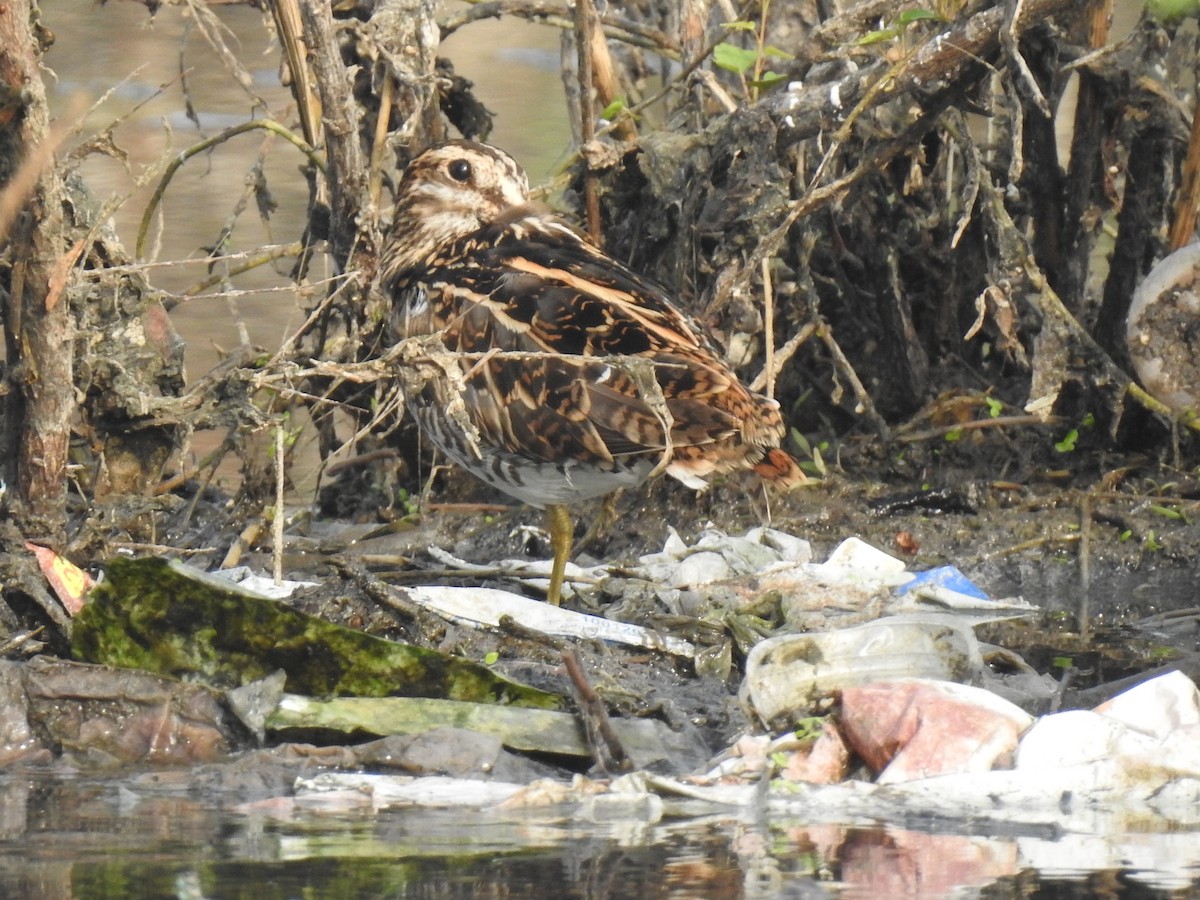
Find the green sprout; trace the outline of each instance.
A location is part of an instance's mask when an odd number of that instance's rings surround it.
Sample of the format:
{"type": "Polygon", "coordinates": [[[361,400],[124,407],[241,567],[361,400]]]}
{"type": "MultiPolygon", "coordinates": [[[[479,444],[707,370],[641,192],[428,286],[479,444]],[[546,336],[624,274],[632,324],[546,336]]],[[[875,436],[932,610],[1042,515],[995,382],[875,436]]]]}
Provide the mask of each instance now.
{"type": "Polygon", "coordinates": [[[797,448],[802,459],[799,463],[801,469],[808,474],[823,477],[827,477],[827,467],[824,461],[822,451],[829,449],[829,441],[822,441],[814,446],[803,433],[793,427],[790,432],[790,437],[797,448]]]}
{"type": "Polygon", "coordinates": [[[793,56],[775,46],[766,43],[766,26],[771,0],[763,0],[758,22],[743,20],[726,23],[725,27],[730,31],[753,32],[755,47],[745,48],[724,40],[713,48],[713,62],[719,67],[737,74],[746,86],[748,95],[752,100],[757,99],[759,88],[767,88],[785,79],[785,75],[766,68],[771,59],[792,60],[793,56]]]}
{"type": "Polygon", "coordinates": [[[869,32],[856,40],[855,44],[859,46],[865,46],[892,40],[899,37],[907,30],[908,26],[916,22],[928,20],[943,21],[944,17],[932,10],[922,9],[912,9],[901,12],[890,27],[869,32]]]}
{"type": "Polygon", "coordinates": [[[1054,444],[1056,451],[1060,453],[1068,453],[1075,450],[1079,434],[1078,429],[1070,429],[1062,439],[1054,444]]]}
{"type": "Polygon", "coordinates": [[[1188,520],[1186,515],[1181,509],[1154,504],[1148,506],[1148,510],[1164,518],[1182,522],[1186,524],[1188,520]]]}

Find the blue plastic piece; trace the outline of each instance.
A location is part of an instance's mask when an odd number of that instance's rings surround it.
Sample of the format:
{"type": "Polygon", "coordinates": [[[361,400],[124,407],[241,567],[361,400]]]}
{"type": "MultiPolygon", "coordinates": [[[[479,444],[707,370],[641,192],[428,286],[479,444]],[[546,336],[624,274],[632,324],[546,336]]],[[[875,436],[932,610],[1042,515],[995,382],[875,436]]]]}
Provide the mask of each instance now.
{"type": "Polygon", "coordinates": [[[896,589],[896,594],[903,594],[912,591],[925,584],[935,584],[953,591],[982,600],[990,600],[989,596],[972,582],[955,566],[945,566],[915,573],[912,579],[896,589]]]}

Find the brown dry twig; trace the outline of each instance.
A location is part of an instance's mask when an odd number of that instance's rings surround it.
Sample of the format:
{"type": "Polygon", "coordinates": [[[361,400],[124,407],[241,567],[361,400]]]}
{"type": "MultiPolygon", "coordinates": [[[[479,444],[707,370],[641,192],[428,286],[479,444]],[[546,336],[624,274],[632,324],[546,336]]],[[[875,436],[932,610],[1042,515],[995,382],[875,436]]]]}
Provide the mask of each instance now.
{"type": "Polygon", "coordinates": [[[592,750],[595,761],[601,770],[607,773],[632,771],[634,766],[612,726],[603,702],[592,687],[587,678],[577,652],[573,647],[563,647],[562,658],[573,687],[588,743],[592,750]]]}
{"type": "Polygon", "coordinates": [[[135,244],[135,257],[142,257],[152,218],[170,182],[178,170],[191,158],[238,135],[256,130],[263,130],[280,135],[299,149],[321,170],[325,171],[325,162],[317,151],[289,129],[269,118],[241,123],[212,137],[204,140],[183,151],[168,164],[146,207],[139,228],[135,244]]]}
{"type": "Polygon", "coordinates": [[[1006,429],[1024,427],[1044,427],[1049,424],[1061,424],[1062,419],[1054,416],[1048,418],[1030,415],[1014,415],[972,420],[926,429],[921,431],[897,432],[893,439],[901,443],[914,443],[945,438],[949,434],[962,431],[976,431],[994,428],[1006,429]]]}
{"type": "MultiPolygon", "coordinates": [[[[580,141],[582,146],[587,146],[595,137],[595,108],[594,93],[595,43],[593,38],[598,22],[598,15],[592,0],[576,0],[574,20],[575,28],[574,33],[578,59],[580,130],[580,141]]],[[[585,166],[583,176],[586,221],[588,234],[595,246],[602,247],[602,237],[598,190],[595,173],[590,166],[585,166]]]]}

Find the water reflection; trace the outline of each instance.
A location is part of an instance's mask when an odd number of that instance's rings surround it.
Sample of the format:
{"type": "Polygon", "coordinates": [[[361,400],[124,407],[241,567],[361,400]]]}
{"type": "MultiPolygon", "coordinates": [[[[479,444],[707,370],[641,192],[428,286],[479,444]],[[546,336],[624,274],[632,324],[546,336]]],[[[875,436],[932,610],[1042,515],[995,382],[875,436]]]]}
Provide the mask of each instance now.
{"type": "Polygon", "coordinates": [[[734,815],[656,823],[582,824],[545,812],[514,814],[402,810],[373,815],[346,810],[296,811],[291,805],[259,802],[228,809],[217,798],[147,791],[135,781],[101,782],[82,778],[8,777],[0,781],[0,896],[51,898],[243,898],[348,897],[471,898],[505,897],[616,900],[639,898],[756,898],[1129,897],[1195,897],[1196,835],[1129,835],[1119,839],[1046,834],[973,835],[895,826],[760,821],[734,815]]]}

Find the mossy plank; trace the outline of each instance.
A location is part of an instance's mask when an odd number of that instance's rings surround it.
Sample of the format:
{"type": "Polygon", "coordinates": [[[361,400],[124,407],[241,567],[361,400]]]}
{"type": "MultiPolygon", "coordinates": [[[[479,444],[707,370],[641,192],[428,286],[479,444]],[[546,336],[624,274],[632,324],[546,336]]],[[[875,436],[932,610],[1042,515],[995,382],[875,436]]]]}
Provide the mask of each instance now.
{"type": "MultiPolygon", "coordinates": [[[[592,754],[579,721],[573,714],[547,710],[514,709],[435,699],[389,697],[385,698],[349,697],[323,700],[285,695],[265,724],[269,730],[300,729],[326,729],[348,733],[391,734],[416,734],[443,727],[459,728],[496,736],[507,748],[518,751],[590,758],[592,754]]],[[[634,767],[665,766],[669,771],[688,772],[705,763],[710,752],[697,731],[674,732],[664,723],[655,720],[613,719],[609,723],[634,767]]]]}
{"type": "Polygon", "coordinates": [[[360,732],[379,735],[420,733],[437,728],[452,727],[493,735],[510,749],[573,756],[591,756],[579,723],[573,714],[548,710],[515,709],[438,699],[398,697],[378,698],[349,697],[324,700],[285,695],[265,724],[268,729],[327,729],[349,733],[360,732]]]}

